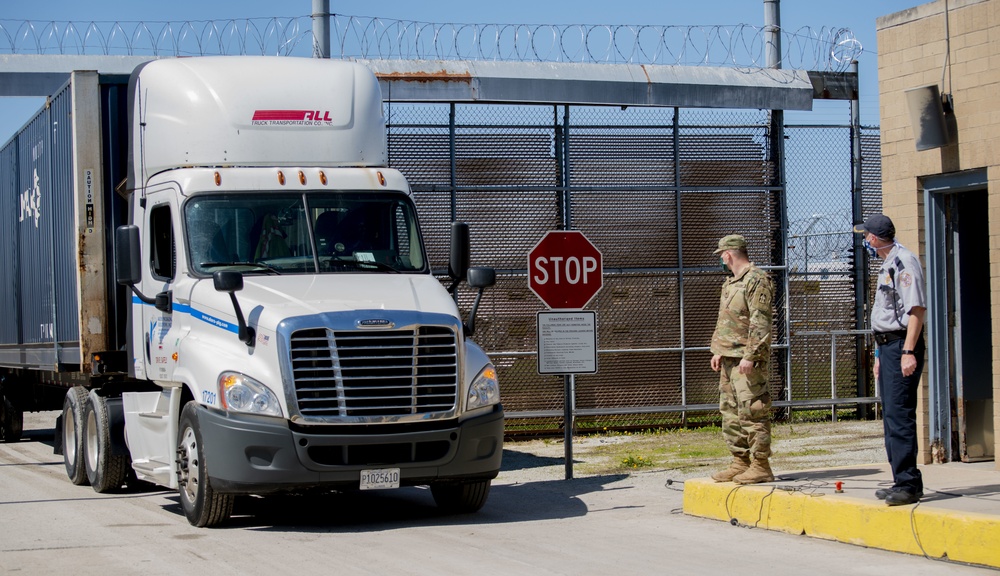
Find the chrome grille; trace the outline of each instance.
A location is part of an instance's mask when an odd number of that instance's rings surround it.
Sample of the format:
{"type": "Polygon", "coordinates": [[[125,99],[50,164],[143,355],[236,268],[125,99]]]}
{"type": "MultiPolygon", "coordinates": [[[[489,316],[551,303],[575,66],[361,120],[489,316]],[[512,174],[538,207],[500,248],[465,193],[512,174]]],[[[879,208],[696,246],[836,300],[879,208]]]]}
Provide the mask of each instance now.
{"type": "Polygon", "coordinates": [[[309,329],[293,332],[290,339],[290,356],[298,409],[303,418],[358,417],[387,417],[441,413],[454,410],[457,404],[458,366],[456,333],[448,327],[425,326],[410,330],[381,330],[377,331],[309,329]]]}

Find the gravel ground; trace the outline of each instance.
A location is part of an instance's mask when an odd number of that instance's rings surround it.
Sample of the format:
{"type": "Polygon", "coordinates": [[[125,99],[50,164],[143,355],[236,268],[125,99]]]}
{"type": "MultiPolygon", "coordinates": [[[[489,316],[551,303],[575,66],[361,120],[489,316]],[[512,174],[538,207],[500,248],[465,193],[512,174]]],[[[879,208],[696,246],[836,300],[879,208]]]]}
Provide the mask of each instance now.
{"type": "MultiPolygon", "coordinates": [[[[690,478],[705,477],[727,465],[730,459],[719,430],[714,429],[653,434],[576,436],[573,441],[573,477],[580,478],[612,473],[644,474],[666,472],[668,478],[679,481],[690,478]],[[627,467],[622,460],[644,454],[650,464],[635,468],[627,467]],[[680,456],[665,456],[668,447],[680,452],[680,456]],[[699,446],[703,453],[711,449],[712,453],[699,455],[699,446]]],[[[882,420],[774,425],[773,433],[771,466],[776,474],[787,471],[881,463],[885,462],[882,420]]],[[[498,483],[521,483],[566,478],[565,447],[562,438],[554,439],[510,440],[505,443],[503,466],[498,483]]]]}

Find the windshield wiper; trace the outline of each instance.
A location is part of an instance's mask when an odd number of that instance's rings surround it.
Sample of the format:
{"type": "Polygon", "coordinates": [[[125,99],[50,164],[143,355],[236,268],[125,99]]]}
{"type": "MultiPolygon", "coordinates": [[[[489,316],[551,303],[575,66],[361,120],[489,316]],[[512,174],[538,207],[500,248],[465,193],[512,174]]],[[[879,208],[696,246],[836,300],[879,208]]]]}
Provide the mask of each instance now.
{"type": "Polygon", "coordinates": [[[253,267],[265,270],[271,273],[279,275],[283,273],[278,269],[268,264],[261,262],[202,262],[198,265],[203,268],[210,267],[241,266],[253,267]]]}
{"type": "Polygon", "coordinates": [[[362,270],[366,267],[374,268],[381,271],[385,271],[399,274],[399,270],[387,264],[378,261],[370,260],[359,260],[353,257],[339,256],[327,257],[327,262],[331,265],[350,265],[358,270],[362,270]]]}
{"type": "Polygon", "coordinates": [[[396,273],[400,271],[391,266],[382,262],[376,261],[371,261],[357,260],[356,263],[359,266],[372,266],[380,270],[385,271],[396,273]]]}

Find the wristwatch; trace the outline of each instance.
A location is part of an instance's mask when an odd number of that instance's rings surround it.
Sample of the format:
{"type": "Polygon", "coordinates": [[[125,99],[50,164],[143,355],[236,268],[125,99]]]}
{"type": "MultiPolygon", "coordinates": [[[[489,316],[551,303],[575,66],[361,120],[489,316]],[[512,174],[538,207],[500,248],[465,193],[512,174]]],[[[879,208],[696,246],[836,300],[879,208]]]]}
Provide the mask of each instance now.
{"type": "Polygon", "coordinates": [[[914,355],[914,351],[912,350],[903,349],[901,352],[902,355],[914,355]]]}

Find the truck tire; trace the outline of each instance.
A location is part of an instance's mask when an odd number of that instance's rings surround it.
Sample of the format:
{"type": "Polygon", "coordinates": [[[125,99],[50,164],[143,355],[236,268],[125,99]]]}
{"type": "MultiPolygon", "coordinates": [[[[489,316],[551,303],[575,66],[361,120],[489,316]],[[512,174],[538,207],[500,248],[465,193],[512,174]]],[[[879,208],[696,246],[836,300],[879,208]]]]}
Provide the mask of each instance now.
{"type": "Polygon", "coordinates": [[[87,403],[87,390],[81,386],[75,386],[69,389],[64,400],[63,411],[63,440],[62,438],[64,462],[67,475],[71,482],[76,485],[86,485],[88,480],[84,463],[84,435],[83,430],[85,419],[85,407],[87,403]]]}
{"type": "Polygon", "coordinates": [[[92,390],[86,403],[84,434],[84,462],[88,481],[96,492],[103,493],[121,488],[130,468],[130,462],[128,456],[112,454],[111,429],[112,424],[106,399],[92,390]]]}
{"type": "Polygon", "coordinates": [[[208,463],[205,454],[202,436],[199,426],[196,402],[188,402],[183,408],[179,424],[177,449],[178,459],[178,489],[181,506],[190,524],[197,527],[211,527],[226,521],[232,513],[234,498],[233,494],[221,494],[215,491],[211,485],[208,472],[208,463]]]}
{"type": "Polygon", "coordinates": [[[448,513],[472,513],[481,509],[485,504],[489,495],[492,480],[481,480],[472,482],[455,482],[432,484],[431,489],[432,495],[439,508],[448,513]]]}
{"type": "Polygon", "coordinates": [[[2,404],[0,404],[0,442],[7,443],[20,441],[23,430],[23,412],[13,404],[13,403],[7,396],[2,396],[2,404]]]}

